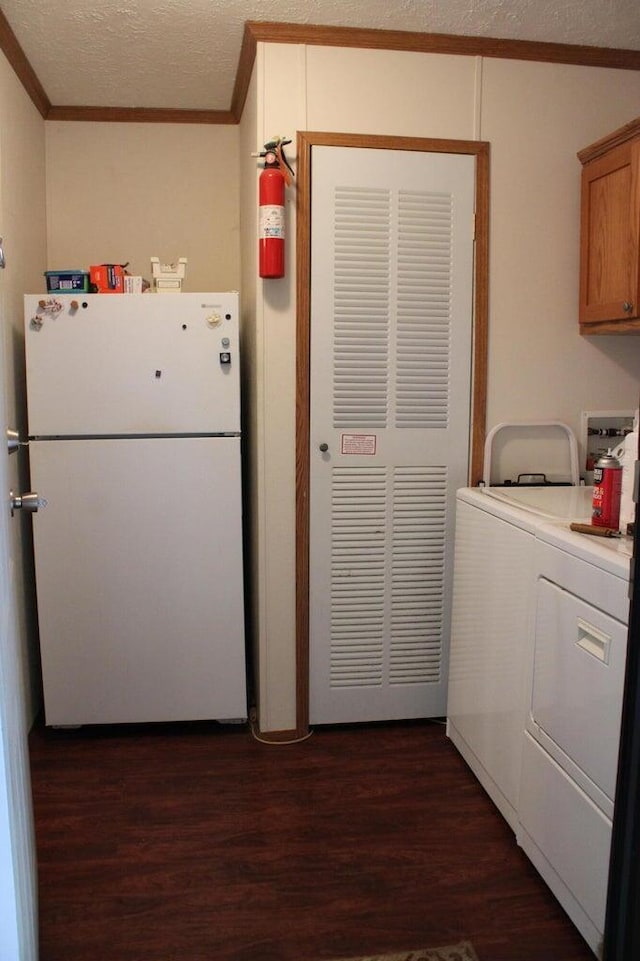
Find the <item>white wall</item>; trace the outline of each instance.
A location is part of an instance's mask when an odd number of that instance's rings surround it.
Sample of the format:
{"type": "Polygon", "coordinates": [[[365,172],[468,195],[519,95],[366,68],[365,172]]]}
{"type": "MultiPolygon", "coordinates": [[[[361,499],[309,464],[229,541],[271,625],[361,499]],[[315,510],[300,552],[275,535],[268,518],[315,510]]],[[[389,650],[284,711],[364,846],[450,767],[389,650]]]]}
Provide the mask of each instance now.
{"type": "MultiPolygon", "coordinates": [[[[282,44],[259,44],[254,72],[257,89],[256,132],[257,146],[276,135],[291,137],[294,142],[288,152],[295,165],[295,138],[297,130],[322,130],[409,134],[421,136],[473,138],[477,122],[478,62],[472,58],[456,57],[425,58],[421,55],[361,50],[330,49],[282,44]],[[443,93],[438,97],[418,99],[413,91],[431,86],[443,93]]],[[[295,549],[295,189],[287,191],[287,266],[285,279],[260,282],[256,292],[255,322],[260,342],[254,374],[259,385],[260,431],[254,439],[261,468],[260,486],[256,491],[260,520],[257,582],[261,585],[260,618],[256,641],[260,663],[259,716],[262,731],[287,731],[295,727],[295,549]]]]}
{"type": "Polygon", "coordinates": [[[309,47],[306,51],[308,125],[310,130],[442,138],[473,139],[476,126],[480,59],[462,56],[427,56],[419,53],[340,48],[309,47]]]}
{"type": "MultiPolygon", "coordinates": [[[[295,592],[295,531],[295,419],[295,191],[286,190],[286,278],[258,281],[256,317],[261,336],[258,375],[260,384],[261,432],[257,439],[262,469],[261,545],[260,560],[263,582],[259,631],[260,681],[259,727],[265,731],[288,731],[295,728],[295,650],[295,592]]],[[[259,45],[255,68],[257,87],[257,144],[263,144],[277,135],[294,140],[286,155],[294,157],[296,129],[304,129],[304,86],[296,81],[288,93],[285,84],[304,71],[303,48],[285,45],[259,45]]]]}
{"type": "MultiPolygon", "coordinates": [[[[578,431],[581,409],[616,409],[637,407],[640,375],[640,337],[580,338],[577,318],[580,167],[576,151],[640,114],[640,76],[637,72],[412,53],[270,44],[258,46],[257,136],[291,135],[300,129],[445,138],[489,140],[491,144],[491,205],[490,322],[487,429],[502,420],[562,418],[578,431]]],[[[295,727],[295,689],[291,672],[295,662],[294,519],[295,274],[294,261],[295,212],[290,194],[288,214],[288,268],[286,280],[267,283],[257,291],[256,314],[263,317],[265,346],[258,360],[264,416],[261,444],[265,459],[265,484],[260,492],[264,549],[261,558],[265,576],[265,632],[261,649],[269,652],[265,696],[279,710],[260,719],[264,730],[295,727]]]]}
{"type": "Polygon", "coordinates": [[[238,128],[233,126],[127,123],[46,122],[47,175],[48,269],[87,268],[92,264],[130,262],[129,271],[151,280],[150,258],[155,255],[167,264],[188,257],[184,291],[226,290],[239,288],[239,225],[238,128]]]}
{"type": "MultiPolygon", "coordinates": [[[[483,67],[482,138],[491,142],[492,188],[488,425],[522,419],[559,419],[569,424],[579,436],[582,410],[614,410],[637,407],[640,388],[640,336],[580,336],[577,323],[579,253],[580,167],[576,152],[640,114],[640,74],[548,64],[487,60],[483,67]]],[[[514,444],[513,457],[522,448],[514,444]]]]}

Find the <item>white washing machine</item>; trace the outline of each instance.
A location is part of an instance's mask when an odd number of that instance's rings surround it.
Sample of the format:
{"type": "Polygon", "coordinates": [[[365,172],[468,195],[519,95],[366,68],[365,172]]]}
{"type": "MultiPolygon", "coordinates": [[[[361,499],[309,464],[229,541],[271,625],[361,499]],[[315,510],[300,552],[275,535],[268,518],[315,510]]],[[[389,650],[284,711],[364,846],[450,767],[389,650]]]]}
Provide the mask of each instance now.
{"type": "Polygon", "coordinates": [[[566,524],[541,525],[537,530],[534,551],[535,583],[533,645],[527,680],[528,704],[523,749],[516,838],[596,954],[600,954],[604,928],[609,861],[626,656],[631,544],[630,538],[607,539],[570,532],[566,524]]]}
{"type": "Polygon", "coordinates": [[[535,597],[534,548],[537,530],[555,518],[589,521],[593,489],[581,487],[511,487],[501,488],[465,488],[458,492],[456,506],[456,538],[447,717],[447,733],[515,833],[517,828],[523,742],[528,702],[526,686],[535,597]]]}

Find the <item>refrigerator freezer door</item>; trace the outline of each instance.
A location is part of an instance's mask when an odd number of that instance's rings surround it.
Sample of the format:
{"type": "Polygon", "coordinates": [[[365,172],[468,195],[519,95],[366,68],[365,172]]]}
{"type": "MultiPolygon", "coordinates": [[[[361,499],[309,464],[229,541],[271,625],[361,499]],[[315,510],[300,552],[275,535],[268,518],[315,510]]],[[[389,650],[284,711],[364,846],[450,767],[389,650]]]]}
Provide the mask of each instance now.
{"type": "Polygon", "coordinates": [[[162,438],[31,442],[30,451],[32,477],[46,495],[47,506],[34,516],[36,575],[46,722],[51,725],[243,718],[247,716],[243,612],[239,437],[227,438],[162,438]]]}
{"type": "Polygon", "coordinates": [[[234,292],[172,295],[81,295],[77,297],[30,295],[25,296],[25,332],[29,428],[30,436],[80,436],[225,433],[240,431],[239,392],[238,297],[234,292]]]}

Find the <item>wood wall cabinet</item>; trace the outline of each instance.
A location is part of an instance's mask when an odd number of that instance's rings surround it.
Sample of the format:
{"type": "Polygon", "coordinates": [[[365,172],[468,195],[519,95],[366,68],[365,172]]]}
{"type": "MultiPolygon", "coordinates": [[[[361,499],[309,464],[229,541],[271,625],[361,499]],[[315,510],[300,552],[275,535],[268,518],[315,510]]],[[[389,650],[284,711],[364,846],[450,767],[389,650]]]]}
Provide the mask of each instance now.
{"type": "Polygon", "coordinates": [[[601,140],[579,152],[578,157],[582,165],[580,283],[579,321],[581,334],[616,333],[640,333],[640,117],[601,140]]]}

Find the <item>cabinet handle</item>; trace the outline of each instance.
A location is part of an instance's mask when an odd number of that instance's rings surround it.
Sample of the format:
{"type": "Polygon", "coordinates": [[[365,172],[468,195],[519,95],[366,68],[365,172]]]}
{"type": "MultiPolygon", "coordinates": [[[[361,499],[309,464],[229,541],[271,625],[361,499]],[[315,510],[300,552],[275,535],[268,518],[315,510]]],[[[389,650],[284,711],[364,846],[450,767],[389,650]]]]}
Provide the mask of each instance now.
{"type": "Polygon", "coordinates": [[[622,306],[624,311],[628,313],[632,312],[633,310],[633,303],[629,301],[625,301],[622,306]]]}

